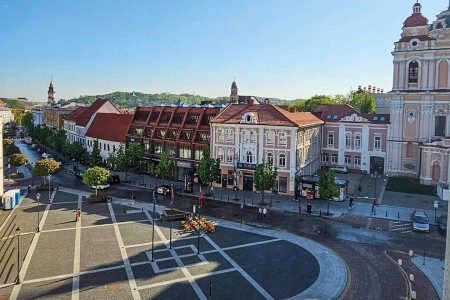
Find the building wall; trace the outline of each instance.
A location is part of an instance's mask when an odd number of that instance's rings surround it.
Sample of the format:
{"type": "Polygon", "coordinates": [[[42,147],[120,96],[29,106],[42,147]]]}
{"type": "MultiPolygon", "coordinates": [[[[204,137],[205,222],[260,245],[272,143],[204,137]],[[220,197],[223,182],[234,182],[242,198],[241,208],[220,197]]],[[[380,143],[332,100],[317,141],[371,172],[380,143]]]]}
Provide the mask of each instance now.
{"type": "MultiPolygon", "coordinates": [[[[113,141],[109,141],[101,139],[98,139],[99,144],[100,148],[100,155],[104,163],[107,163],[107,161],[110,155],[116,151],[120,146],[121,145],[125,146],[125,144],[123,143],[113,141]]],[[[91,154],[93,150],[93,145],[96,138],[90,137],[86,137],[86,147],[87,151],[91,154]]]]}

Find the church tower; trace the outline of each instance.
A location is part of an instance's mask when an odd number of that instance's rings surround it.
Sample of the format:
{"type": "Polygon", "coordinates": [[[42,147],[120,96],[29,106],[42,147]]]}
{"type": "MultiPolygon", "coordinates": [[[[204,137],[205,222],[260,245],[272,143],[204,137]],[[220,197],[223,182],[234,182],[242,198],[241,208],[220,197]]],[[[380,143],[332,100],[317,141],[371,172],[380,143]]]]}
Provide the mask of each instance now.
{"type": "Polygon", "coordinates": [[[389,92],[390,102],[390,119],[391,123],[387,146],[388,159],[387,163],[388,175],[393,176],[411,176],[419,178],[422,183],[436,185],[440,183],[450,183],[450,171],[448,155],[440,154],[442,147],[450,147],[450,111],[450,7],[438,14],[436,20],[429,24],[428,19],[421,14],[422,5],[417,1],[412,8],[412,14],[404,21],[400,38],[395,44],[393,54],[393,89],[389,92]]]}
{"type": "Polygon", "coordinates": [[[55,101],[56,92],[55,92],[52,79],[51,80],[48,92],[48,103],[50,103],[51,104],[54,99],[55,101]]]}
{"type": "Polygon", "coordinates": [[[238,103],[239,96],[238,95],[238,89],[237,85],[235,81],[233,81],[232,84],[231,89],[230,102],[233,103],[238,103]]]}

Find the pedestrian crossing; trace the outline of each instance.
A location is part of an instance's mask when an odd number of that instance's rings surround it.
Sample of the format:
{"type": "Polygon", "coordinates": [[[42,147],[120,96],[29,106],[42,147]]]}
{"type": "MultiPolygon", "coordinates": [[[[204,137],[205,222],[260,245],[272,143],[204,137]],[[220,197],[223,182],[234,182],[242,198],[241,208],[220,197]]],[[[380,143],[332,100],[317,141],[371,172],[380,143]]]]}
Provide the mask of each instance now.
{"type": "Polygon", "coordinates": [[[389,231],[403,233],[409,233],[413,231],[411,222],[401,221],[390,221],[389,224],[389,231]]]}

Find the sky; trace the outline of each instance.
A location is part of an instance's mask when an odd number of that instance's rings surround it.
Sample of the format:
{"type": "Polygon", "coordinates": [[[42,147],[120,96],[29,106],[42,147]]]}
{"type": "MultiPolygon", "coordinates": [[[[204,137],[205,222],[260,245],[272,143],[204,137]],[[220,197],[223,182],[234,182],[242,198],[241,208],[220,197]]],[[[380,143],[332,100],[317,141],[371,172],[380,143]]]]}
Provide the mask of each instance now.
{"type": "MultiPolygon", "coordinates": [[[[232,80],[236,80],[240,95],[250,95],[288,99],[305,99],[317,94],[333,95],[347,93],[358,86],[372,85],[388,91],[392,88],[392,57],[393,43],[399,39],[403,22],[411,13],[415,0],[360,0],[324,0],[320,1],[302,0],[134,0],[125,1],[107,0],[82,0],[72,1],[50,0],[0,0],[0,97],[26,97],[31,101],[46,101],[49,82],[53,78],[57,98],[69,99],[83,95],[95,95],[118,91],[137,91],[147,93],[185,93],[211,97],[229,96],[232,80]]],[[[449,3],[443,0],[422,0],[422,13],[432,22],[441,11],[446,9],[449,3]]]]}

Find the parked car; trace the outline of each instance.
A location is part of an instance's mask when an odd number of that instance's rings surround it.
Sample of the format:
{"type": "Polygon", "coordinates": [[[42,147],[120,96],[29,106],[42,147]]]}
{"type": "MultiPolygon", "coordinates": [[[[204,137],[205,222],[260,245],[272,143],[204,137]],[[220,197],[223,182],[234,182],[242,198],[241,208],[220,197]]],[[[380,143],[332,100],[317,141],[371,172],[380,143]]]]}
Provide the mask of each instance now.
{"type": "Polygon", "coordinates": [[[73,176],[79,179],[82,179],[83,173],[79,171],[74,171],[73,169],[69,169],[68,172],[69,175],[72,176],[73,176]]]}
{"type": "Polygon", "coordinates": [[[31,147],[33,149],[37,149],[38,145],[36,144],[32,144],[31,147]]]}
{"type": "Polygon", "coordinates": [[[429,220],[427,214],[422,210],[414,210],[413,215],[412,213],[413,229],[414,231],[418,231],[429,232],[430,230],[429,220]]]}
{"type": "Polygon", "coordinates": [[[344,165],[334,165],[336,166],[331,166],[330,169],[343,174],[348,172],[348,170],[346,166],[344,165]]]}
{"type": "Polygon", "coordinates": [[[437,222],[438,224],[438,229],[441,234],[446,235],[447,231],[448,216],[447,214],[444,214],[440,215],[437,222]]]}
{"type": "Polygon", "coordinates": [[[156,188],[156,193],[165,195],[169,193],[170,192],[170,188],[172,188],[168,185],[161,185],[157,187],[156,188]]]}
{"type": "Polygon", "coordinates": [[[92,189],[96,189],[101,190],[109,189],[110,188],[110,184],[106,183],[104,184],[103,184],[96,186],[91,186],[92,189]]]}
{"type": "Polygon", "coordinates": [[[118,175],[113,175],[109,177],[108,182],[110,184],[119,184],[120,182],[120,176],[118,175]]]}
{"type": "Polygon", "coordinates": [[[42,158],[47,159],[50,154],[48,154],[44,152],[43,154],[42,152],[42,158]]]}

